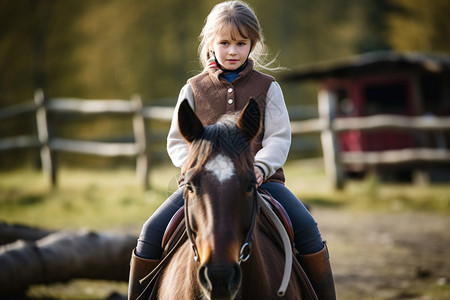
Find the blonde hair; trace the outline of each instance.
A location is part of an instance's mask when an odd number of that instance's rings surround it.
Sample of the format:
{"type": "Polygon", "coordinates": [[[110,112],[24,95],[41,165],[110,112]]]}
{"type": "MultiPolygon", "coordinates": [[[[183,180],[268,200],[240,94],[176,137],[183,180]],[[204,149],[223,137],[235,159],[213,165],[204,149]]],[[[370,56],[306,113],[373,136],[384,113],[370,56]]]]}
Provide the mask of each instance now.
{"type": "Polygon", "coordinates": [[[201,41],[198,49],[199,59],[205,69],[214,58],[211,47],[212,42],[218,33],[228,30],[237,30],[242,36],[251,40],[251,52],[249,58],[253,60],[255,67],[272,71],[280,68],[270,66],[275,62],[275,58],[267,63],[268,51],[264,43],[264,39],[259,22],[253,10],[245,3],[241,1],[226,1],[216,5],[211,11],[205,20],[205,24],[199,37],[201,41]]]}

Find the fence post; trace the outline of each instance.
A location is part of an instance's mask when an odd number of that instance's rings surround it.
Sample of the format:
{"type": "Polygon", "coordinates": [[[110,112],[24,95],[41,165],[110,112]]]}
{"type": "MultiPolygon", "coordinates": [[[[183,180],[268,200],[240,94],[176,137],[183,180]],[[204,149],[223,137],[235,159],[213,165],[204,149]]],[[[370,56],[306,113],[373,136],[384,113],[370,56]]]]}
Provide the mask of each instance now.
{"type": "Polygon", "coordinates": [[[148,143],[146,125],[145,119],[143,113],[143,104],[140,95],[134,95],[131,100],[132,107],[134,112],[133,119],[133,128],[137,150],[136,163],[136,174],[138,179],[144,188],[145,189],[149,189],[149,165],[147,152],[148,148],[148,143]]]}
{"type": "Polygon", "coordinates": [[[336,133],[333,129],[333,122],[336,117],[336,107],[337,103],[335,94],[326,90],[320,90],[318,96],[318,102],[319,116],[324,125],[324,129],[321,133],[321,140],[323,152],[325,169],[327,176],[332,183],[334,188],[338,189],[342,189],[344,185],[344,177],[341,164],[339,158],[339,146],[336,133]]]}
{"type": "Polygon", "coordinates": [[[56,171],[54,158],[50,146],[50,140],[47,115],[46,103],[43,91],[39,89],[35,91],[34,97],[34,101],[37,107],[36,112],[36,116],[38,136],[40,144],[40,152],[41,162],[43,170],[44,175],[52,187],[56,186],[56,171]]]}

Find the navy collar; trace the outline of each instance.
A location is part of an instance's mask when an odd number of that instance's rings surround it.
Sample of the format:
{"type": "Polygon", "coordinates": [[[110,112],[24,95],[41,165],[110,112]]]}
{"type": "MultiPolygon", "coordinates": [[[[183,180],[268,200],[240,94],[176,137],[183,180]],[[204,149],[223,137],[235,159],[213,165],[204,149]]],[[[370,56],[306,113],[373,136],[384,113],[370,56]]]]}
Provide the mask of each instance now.
{"type": "Polygon", "coordinates": [[[247,67],[248,63],[248,58],[238,69],[234,70],[229,70],[222,68],[222,67],[218,62],[217,60],[215,61],[217,65],[222,71],[221,77],[222,77],[231,83],[232,82],[237,78],[239,77],[239,73],[245,69],[247,67]]]}

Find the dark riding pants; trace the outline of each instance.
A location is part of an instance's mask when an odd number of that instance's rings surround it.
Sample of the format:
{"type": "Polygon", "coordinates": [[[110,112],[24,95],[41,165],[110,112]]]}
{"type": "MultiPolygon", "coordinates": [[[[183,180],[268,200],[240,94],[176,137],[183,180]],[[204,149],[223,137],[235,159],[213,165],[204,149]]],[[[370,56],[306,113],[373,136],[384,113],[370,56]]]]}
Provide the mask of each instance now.
{"type": "MultiPolygon", "coordinates": [[[[276,182],[268,182],[261,185],[262,188],[266,190],[276,199],[280,202],[290,217],[294,230],[294,240],[297,250],[302,254],[309,254],[318,252],[323,248],[323,244],[317,224],[307,209],[283,184],[276,182]]],[[[141,257],[152,259],[159,259],[162,253],[161,243],[167,225],[172,217],[180,207],[184,205],[183,196],[184,187],[180,188],[165,201],[144,224],[136,248],[136,254],[141,257]]]]}

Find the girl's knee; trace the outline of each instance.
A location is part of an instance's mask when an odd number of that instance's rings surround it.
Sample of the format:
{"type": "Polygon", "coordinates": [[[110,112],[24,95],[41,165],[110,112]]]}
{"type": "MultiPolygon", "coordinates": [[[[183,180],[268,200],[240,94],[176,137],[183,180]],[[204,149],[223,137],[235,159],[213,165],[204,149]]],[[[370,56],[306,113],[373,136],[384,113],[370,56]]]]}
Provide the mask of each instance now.
{"type": "Polygon", "coordinates": [[[294,239],[296,247],[299,252],[303,254],[310,254],[319,251],[323,248],[323,241],[321,237],[321,234],[318,228],[317,224],[311,216],[311,219],[307,221],[303,222],[303,220],[294,230],[294,239]]]}
{"type": "Polygon", "coordinates": [[[274,198],[283,206],[290,218],[294,231],[294,240],[298,251],[303,254],[307,254],[314,253],[321,250],[323,247],[323,243],[320,232],[318,228],[317,223],[306,207],[303,204],[299,199],[282,184],[276,183],[268,183],[261,186],[271,193],[274,198]]]}

